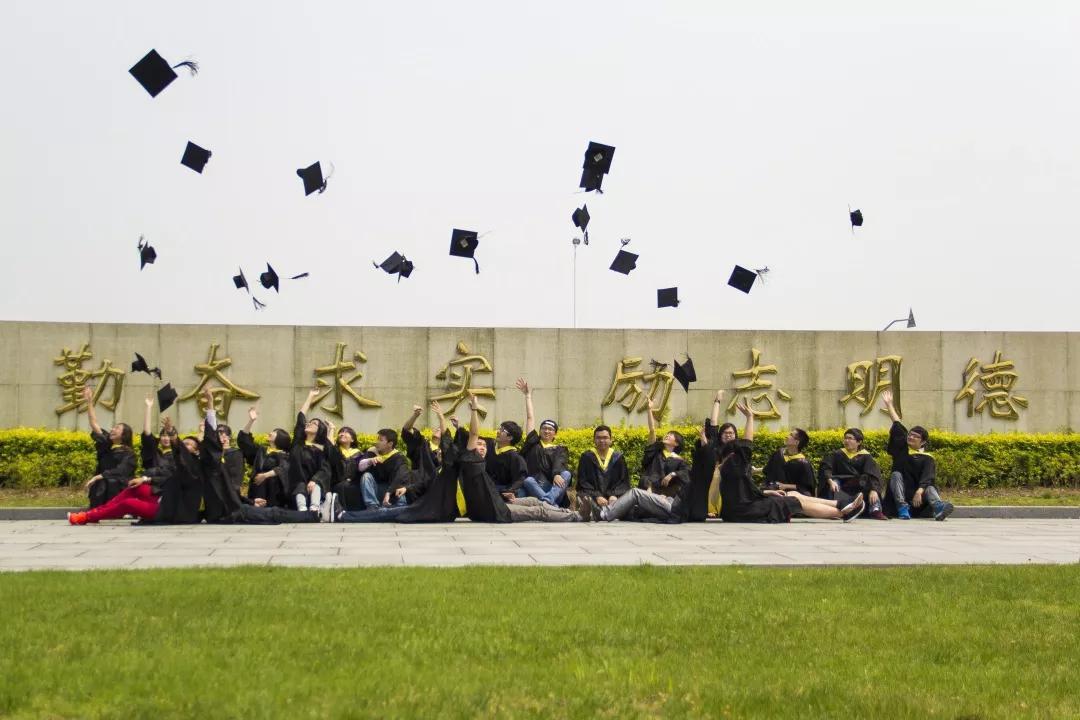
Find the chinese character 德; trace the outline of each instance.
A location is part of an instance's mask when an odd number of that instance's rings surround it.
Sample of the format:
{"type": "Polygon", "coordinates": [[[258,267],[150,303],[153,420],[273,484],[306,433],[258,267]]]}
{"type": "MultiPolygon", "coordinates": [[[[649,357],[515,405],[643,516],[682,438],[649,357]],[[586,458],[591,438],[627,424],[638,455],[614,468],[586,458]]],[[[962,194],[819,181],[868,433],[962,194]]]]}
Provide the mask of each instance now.
{"type": "Polygon", "coordinates": [[[988,405],[991,417],[1014,420],[1019,419],[1019,413],[1016,407],[1028,408],[1027,398],[1012,394],[1012,388],[1020,376],[1015,370],[1013,361],[1001,360],[1002,351],[996,351],[993,362],[981,365],[981,373],[976,371],[981,363],[975,356],[970,359],[963,373],[963,386],[954,399],[954,403],[967,399],[967,415],[971,418],[976,412],[981,414],[988,405]],[[976,404],[976,391],[974,385],[977,380],[981,383],[983,390],[983,398],[976,404]]]}

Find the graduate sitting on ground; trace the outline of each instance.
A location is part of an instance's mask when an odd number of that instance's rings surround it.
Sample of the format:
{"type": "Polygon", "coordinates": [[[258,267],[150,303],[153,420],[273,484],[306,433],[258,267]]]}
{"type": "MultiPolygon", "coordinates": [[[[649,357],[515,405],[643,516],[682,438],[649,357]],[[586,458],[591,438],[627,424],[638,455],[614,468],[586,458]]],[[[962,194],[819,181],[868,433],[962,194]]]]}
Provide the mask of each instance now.
{"type": "Polygon", "coordinates": [[[573,476],[568,468],[568,449],[554,441],[559,428],[555,420],[547,419],[541,422],[538,434],[535,428],[534,412],[530,387],[524,378],[518,378],[516,386],[525,396],[526,414],[525,431],[526,435],[521,454],[525,460],[528,473],[523,485],[523,493],[517,494],[539,499],[555,506],[563,506],[573,476]]]}
{"type": "Polygon", "coordinates": [[[516,427],[516,439],[520,440],[520,427],[509,421],[500,425],[495,443],[479,436],[479,407],[475,395],[470,394],[470,423],[466,449],[461,458],[460,481],[469,519],[474,521],[499,523],[530,521],[553,522],[570,522],[590,519],[588,508],[584,506],[581,513],[553,506],[535,498],[516,498],[512,492],[504,489],[507,485],[498,485],[490,469],[506,468],[503,478],[519,475],[524,479],[525,463],[510,443],[516,427]],[[504,458],[500,463],[491,464],[492,456],[504,458]]]}
{"type": "Polygon", "coordinates": [[[786,436],[783,448],[779,449],[770,457],[764,469],[765,481],[764,487],[768,489],[792,491],[811,497],[815,495],[815,485],[813,467],[803,453],[809,442],[809,434],[801,428],[795,428],[786,436]]]}
{"type": "Polygon", "coordinates": [[[952,504],[942,500],[936,485],[936,465],[933,457],[926,451],[929,441],[929,432],[921,426],[914,426],[909,432],[902,422],[892,403],[892,392],[887,390],[882,393],[883,404],[893,421],[890,431],[887,449],[893,460],[889,483],[889,500],[895,515],[901,519],[911,519],[913,514],[925,517],[933,516],[937,521],[943,521],[955,510],[952,504]]]}
{"type": "Polygon", "coordinates": [[[268,434],[268,447],[264,448],[255,443],[251,430],[258,417],[257,407],[253,407],[249,409],[249,420],[243,429],[238,433],[237,442],[247,464],[251,466],[247,497],[255,504],[270,507],[292,507],[292,501],[287,491],[288,483],[288,452],[291,445],[291,438],[286,430],[277,427],[268,434]]]}
{"type": "MultiPolygon", "coordinates": [[[[409,468],[406,457],[397,448],[399,436],[395,430],[388,428],[378,430],[374,446],[358,458],[356,465],[359,474],[363,509],[374,509],[379,507],[406,506],[411,498],[407,494],[409,490],[408,478],[409,468]]],[[[419,412],[415,412],[404,426],[411,428],[419,412]]]]}
{"type": "Polygon", "coordinates": [[[338,501],[348,508],[362,509],[364,504],[363,499],[360,474],[357,463],[364,455],[358,444],[356,432],[352,427],[344,426],[338,431],[332,422],[328,422],[328,436],[333,439],[340,465],[336,470],[338,481],[330,490],[338,495],[338,501]]]}
{"type": "Polygon", "coordinates": [[[884,492],[880,468],[872,455],[862,448],[864,436],[860,428],[850,428],[845,431],[843,438],[843,447],[828,454],[823,458],[819,467],[819,496],[839,501],[841,505],[846,505],[856,495],[862,495],[868,508],[868,517],[879,520],[888,520],[882,511],[882,499],[884,492]]]}
{"type": "Polygon", "coordinates": [[[742,399],[736,407],[746,420],[742,439],[737,439],[734,432],[723,434],[716,433],[712,427],[706,427],[709,442],[715,449],[720,465],[721,516],[725,522],[756,522],[765,523],[788,522],[794,514],[801,514],[813,518],[855,520],[865,507],[861,495],[845,507],[837,508],[837,501],[805,496],[795,491],[762,490],[751,479],[751,461],[754,433],[754,415],[746,401],[742,399]]]}
{"type": "Polygon", "coordinates": [[[130,426],[125,423],[115,423],[107,435],[98,423],[93,402],[93,390],[86,386],[83,390],[83,399],[86,403],[91,436],[95,446],[96,460],[95,475],[90,478],[85,485],[88,495],[89,507],[94,508],[104,504],[120,493],[134,476],[136,467],[136,460],[133,448],[133,432],[130,426]]]}
{"type": "Polygon", "coordinates": [[[329,440],[327,424],[320,419],[306,419],[311,404],[321,391],[317,388],[311,390],[298,412],[288,464],[288,492],[294,499],[296,509],[302,511],[313,510],[318,511],[325,491],[335,485],[334,470],[331,464],[335,456],[329,440]]]}
{"type": "Polygon", "coordinates": [[[623,454],[612,447],[612,431],[607,425],[599,425],[594,430],[593,437],[594,447],[581,454],[578,464],[577,497],[579,504],[586,498],[598,507],[608,506],[630,491],[630,481],[628,469],[623,454]]]}

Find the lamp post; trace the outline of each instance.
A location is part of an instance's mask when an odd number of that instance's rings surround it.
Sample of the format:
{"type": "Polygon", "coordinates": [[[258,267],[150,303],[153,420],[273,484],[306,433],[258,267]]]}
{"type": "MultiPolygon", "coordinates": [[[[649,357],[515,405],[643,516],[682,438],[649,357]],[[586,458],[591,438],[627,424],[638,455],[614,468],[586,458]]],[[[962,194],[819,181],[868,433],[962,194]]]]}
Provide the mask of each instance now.
{"type": "Polygon", "coordinates": [[[893,325],[898,322],[906,322],[906,326],[908,329],[916,327],[915,318],[914,320],[913,310],[909,307],[909,315],[905,318],[900,318],[892,321],[884,328],[882,332],[887,331],[893,325]]]}

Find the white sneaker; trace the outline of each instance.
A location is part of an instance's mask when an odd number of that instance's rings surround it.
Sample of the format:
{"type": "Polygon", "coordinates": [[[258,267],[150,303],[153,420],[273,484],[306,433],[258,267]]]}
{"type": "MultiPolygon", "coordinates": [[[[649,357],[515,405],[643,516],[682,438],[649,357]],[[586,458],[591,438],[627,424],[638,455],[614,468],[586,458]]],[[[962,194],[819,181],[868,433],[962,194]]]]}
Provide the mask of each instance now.
{"type": "Polygon", "coordinates": [[[330,523],[336,522],[337,518],[337,493],[328,493],[320,508],[320,521],[330,523]]]}

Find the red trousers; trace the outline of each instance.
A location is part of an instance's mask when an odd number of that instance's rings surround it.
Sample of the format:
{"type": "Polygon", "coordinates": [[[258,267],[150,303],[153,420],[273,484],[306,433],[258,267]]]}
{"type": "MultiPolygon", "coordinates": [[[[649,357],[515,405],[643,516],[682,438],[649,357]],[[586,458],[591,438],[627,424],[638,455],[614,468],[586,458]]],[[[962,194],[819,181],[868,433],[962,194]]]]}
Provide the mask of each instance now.
{"type": "Polygon", "coordinates": [[[150,483],[144,483],[135,487],[127,487],[105,504],[92,509],[87,512],[87,522],[94,523],[108,519],[119,519],[128,514],[142,519],[153,520],[158,512],[159,499],[153,494],[150,483]]]}

